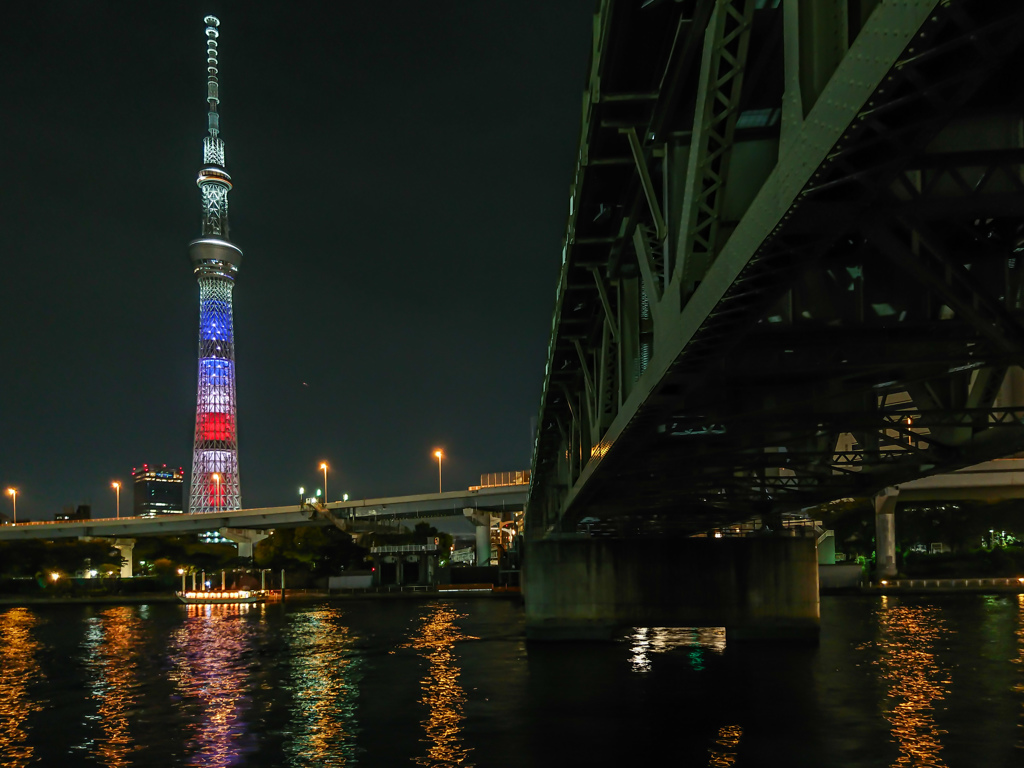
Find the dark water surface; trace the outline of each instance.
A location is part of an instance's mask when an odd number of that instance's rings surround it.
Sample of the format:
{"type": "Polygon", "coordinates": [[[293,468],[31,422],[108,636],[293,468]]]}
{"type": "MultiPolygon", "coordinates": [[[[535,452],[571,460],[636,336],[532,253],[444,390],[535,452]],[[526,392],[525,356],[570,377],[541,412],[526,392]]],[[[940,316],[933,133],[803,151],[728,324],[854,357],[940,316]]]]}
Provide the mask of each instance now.
{"type": "Polygon", "coordinates": [[[819,647],[727,642],[721,630],[636,628],[615,643],[526,646],[521,607],[501,600],[389,601],[272,604],[265,606],[153,606],[0,608],[0,766],[94,766],[541,766],[1024,766],[1024,595],[941,597],[827,597],[822,599],[822,635],[819,647]]]}

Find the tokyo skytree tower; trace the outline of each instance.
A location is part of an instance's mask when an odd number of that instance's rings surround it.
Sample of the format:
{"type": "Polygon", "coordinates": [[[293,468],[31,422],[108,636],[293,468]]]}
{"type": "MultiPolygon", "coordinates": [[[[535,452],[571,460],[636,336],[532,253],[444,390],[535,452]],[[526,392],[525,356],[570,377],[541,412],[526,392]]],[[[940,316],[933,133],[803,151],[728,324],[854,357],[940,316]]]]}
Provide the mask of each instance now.
{"type": "Polygon", "coordinates": [[[220,138],[218,60],[219,19],[211,15],[204,18],[207,52],[208,135],[203,140],[203,165],[197,179],[202,201],[202,236],[189,244],[189,252],[200,289],[198,386],[189,513],[209,513],[241,507],[238,457],[232,291],[243,252],[229,240],[228,217],[228,194],[233,185],[226,170],[224,141],[220,138]]]}

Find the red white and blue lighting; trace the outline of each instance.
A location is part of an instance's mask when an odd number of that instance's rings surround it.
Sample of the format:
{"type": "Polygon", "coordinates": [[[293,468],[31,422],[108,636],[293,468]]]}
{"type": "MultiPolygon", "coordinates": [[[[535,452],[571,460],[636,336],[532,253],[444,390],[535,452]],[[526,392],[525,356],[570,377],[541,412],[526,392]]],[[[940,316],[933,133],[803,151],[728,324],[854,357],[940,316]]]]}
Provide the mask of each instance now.
{"type": "Polygon", "coordinates": [[[204,137],[204,163],[197,180],[203,205],[202,237],[190,243],[189,249],[200,290],[199,356],[197,404],[194,438],[194,449],[189,511],[193,513],[210,513],[241,507],[238,458],[232,293],[241,258],[241,250],[228,240],[228,194],[233,185],[226,170],[224,140],[220,138],[219,105],[219,20],[211,15],[205,18],[208,72],[207,94],[208,108],[208,136],[204,137]]]}

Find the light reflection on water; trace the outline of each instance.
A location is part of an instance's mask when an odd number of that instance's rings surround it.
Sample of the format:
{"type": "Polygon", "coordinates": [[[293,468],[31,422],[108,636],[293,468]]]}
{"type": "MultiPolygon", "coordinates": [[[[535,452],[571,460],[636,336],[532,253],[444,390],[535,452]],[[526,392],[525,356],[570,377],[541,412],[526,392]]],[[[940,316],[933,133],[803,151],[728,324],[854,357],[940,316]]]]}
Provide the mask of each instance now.
{"type": "Polygon", "coordinates": [[[629,637],[630,643],[630,662],[634,672],[651,672],[651,654],[664,652],[676,649],[689,649],[688,656],[691,667],[698,672],[705,668],[705,653],[709,651],[718,654],[724,653],[726,645],[726,632],[724,627],[711,627],[693,628],[637,627],[629,637]]]}
{"type": "Polygon", "coordinates": [[[357,762],[356,738],[358,731],[356,712],[364,657],[355,650],[356,635],[342,621],[342,611],[331,608],[292,615],[288,638],[289,653],[292,659],[291,670],[292,693],[295,701],[291,721],[293,740],[286,748],[292,765],[307,766],[342,766],[357,762]]]}
{"type": "Polygon", "coordinates": [[[406,646],[422,651],[429,664],[428,672],[421,682],[422,695],[420,702],[428,709],[428,717],[421,722],[427,738],[423,740],[428,743],[427,755],[414,758],[416,764],[436,768],[444,766],[462,766],[472,768],[473,763],[467,762],[471,749],[463,745],[463,708],[466,698],[463,688],[459,684],[460,669],[456,662],[453,645],[458,641],[479,639],[462,634],[455,621],[466,617],[446,603],[435,603],[427,608],[417,632],[406,646]]]}
{"type": "Polygon", "coordinates": [[[29,699],[28,688],[37,678],[41,677],[36,658],[40,645],[31,632],[40,621],[28,608],[12,608],[0,614],[0,764],[6,767],[19,768],[33,762],[34,748],[28,741],[29,733],[26,721],[30,714],[43,710],[43,701],[29,699]]]}
{"type": "Polygon", "coordinates": [[[735,764],[737,757],[737,749],[742,736],[742,728],[738,725],[731,725],[720,728],[715,741],[717,748],[709,749],[709,768],[727,768],[735,764]]]}
{"type": "MultiPolygon", "coordinates": [[[[878,655],[872,663],[878,667],[881,679],[888,684],[887,700],[883,702],[883,715],[890,724],[893,737],[899,750],[895,766],[927,766],[937,768],[946,765],[940,754],[943,748],[941,737],[947,732],[938,728],[934,719],[935,706],[946,697],[950,681],[948,671],[941,667],[936,657],[935,646],[943,634],[956,632],[940,617],[940,608],[930,605],[903,605],[884,597],[876,614],[878,622],[879,636],[875,649],[878,655]]],[[[871,644],[864,644],[858,650],[865,650],[871,644]]]]}
{"type": "Polygon", "coordinates": [[[175,683],[185,706],[197,707],[195,730],[189,743],[190,765],[217,767],[240,764],[251,747],[247,740],[248,726],[245,717],[250,704],[246,684],[248,680],[247,658],[254,632],[245,614],[262,610],[263,606],[235,605],[187,605],[187,618],[172,635],[170,655],[173,666],[169,676],[175,683]]]}
{"type": "Polygon", "coordinates": [[[38,607],[0,610],[0,766],[122,766],[142,764],[288,766],[394,765],[453,766],[634,764],[634,751],[678,755],[676,764],[758,768],[779,765],[907,766],[1012,765],[1008,753],[1024,754],[1024,595],[994,600],[966,595],[947,598],[832,598],[823,614],[823,643],[815,651],[775,653],[770,646],[726,645],[722,630],[636,628],[617,644],[545,648],[527,665],[520,634],[505,642],[457,644],[474,634],[506,640],[505,623],[521,621],[521,614],[496,601],[424,603],[398,601],[260,606],[38,607]],[[991,621],[978,622],[981,601],[991,621]]]}
{"type": "Polygon", "coordinates": [[[83,642],[84,662],[90,677],[89,687],[90,694],[97,704],[97,713],[86,718],[96,722],[102,734],[92,745],[104,765],[117,768],[131,764],[127,756],[139,746],[133,742],[129,727],[128,714],[136,703],[136,670],[141,639],[141,623],[133,608],[125,606],[109,608],[100,615],[87,620],[85,638],[83,642]]]}
{"type": "MultiPolygon", "coordinates": [[[[1014,687],[1014,692],[1024,697],[1024,593],[1017,595],[1018,609],[1018,627],[1016,631],[1018,650],[1018,655],[1012,662],[1018,665],[1018,672],[1017,677],[1018,681],[1014,687]]],[[[1018,724],[1018,727],[1024,729],[1024,701],[1022,701],[1022,707],[1021,720],[1018,724]]],[[[1024,736],[1017,739],[1017,748],[1024,748],[1024,736]]]]}

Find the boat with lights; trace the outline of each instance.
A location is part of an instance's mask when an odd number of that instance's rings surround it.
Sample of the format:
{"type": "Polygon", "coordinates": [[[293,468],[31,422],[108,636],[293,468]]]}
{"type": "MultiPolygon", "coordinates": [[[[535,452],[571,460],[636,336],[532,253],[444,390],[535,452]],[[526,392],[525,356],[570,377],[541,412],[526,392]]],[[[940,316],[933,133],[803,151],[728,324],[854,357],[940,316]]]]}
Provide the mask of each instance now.
{"type": "Polygon", "coordinates": [[[203,590],[199,591],[181,591],[175,593],[183,604],[191,605],[218,604],[253,604],[266,602],[268,595],[266,591],[258,590],[203,590]]]}

